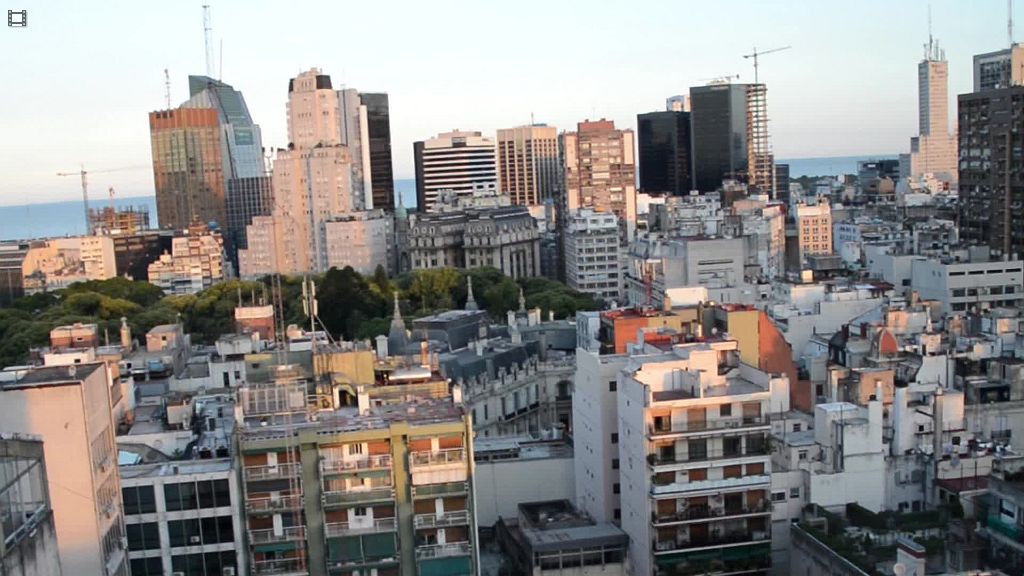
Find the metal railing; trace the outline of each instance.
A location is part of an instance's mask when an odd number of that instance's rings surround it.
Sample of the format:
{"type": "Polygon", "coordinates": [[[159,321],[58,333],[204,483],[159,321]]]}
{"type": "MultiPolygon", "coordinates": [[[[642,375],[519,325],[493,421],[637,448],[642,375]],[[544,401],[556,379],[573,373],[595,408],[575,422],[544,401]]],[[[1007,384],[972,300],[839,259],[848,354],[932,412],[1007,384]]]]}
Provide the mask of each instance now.
{"type": "Polygon", "coordinates": [[[246,481],[255,481],[284,479],[299,476],[301,472],[301,468],[298,464],[292,463],[281,463],[273,466],[269,465],[246,466],[244,469],[244,476],[246,481]]]}
{"type": "Polygon", "coordinates": [[[648,424],[648,435],[655,436],[694,432],[710,431],[728,429],[738,429],[747,427],[762,426],[770,424],[768,416],[747,416],[741,417],[719,418],[682,423],[675,426],[669,425],[656,426],[652,424],[648,424]]]}
{"type": "Polygon", "coordinates": [[[767,500],[759,504],[751,506],[717,508],[705,505],[691,506],[683,510],[670,514],[662,514],[652,513],[652,523],[657,524],[662,524],[693,520],[712,519],[720,519],[732,516],[765,513],[770,512],[770,506],[767,500]]]}
{"type": "Polygon", "coordinates": [[[472,551],[472,545],[468,542],[457,542],[453,543],[420,546],[415,549],[416,560],[427,560],[437,558],[461,556],[471,555],[472,551]]]}
{"type": "Polygon", "coordinates": [[[308,574],[305,561],[300,558],[283,559],[259,561],[252,563],[252,574],[259,576],[280,576],[287,575],[308,574]]]}
{"type": "Polygon", "coordinates": [[[468,482],[448,482],[450,483],[435,484],[413,485],[411,490],[413,498],[418,498],[433,497],[447,495],[458,495],[467,494],[469,490],[468,482]]]}
{"type": "Polygon", "coordinates": [[[397,526],[396,519],[392,518],[383,518],[373,519],[370,523],[363,524],[348,522],[338,522],[325,524],[325,533],[326,537],[338,537],[357,534],[362,534],[388,532],[392,532],[396,530],[397,526]]]}
{"type": "Polygon", "coordinates": [[[366,490],[351,490],[324,492],[322,495],[322,501],[324,506],[341,506],[364,502],[384,500],[394,500],[395,496],[394,486],[385,486],[366,490]]]}
{"type": "Polygon", "coordinates": [[[336,473],[350,471],[370,470],[381,469],[390,469],[392,466],[392,459],[391,455],[373,455],[364,458],[353,460],[324,459],[320,464],[322,473],[336,473]]]}
{"type": "Polygon", "coordinates": [[[702,452],[680,453],[668,456],[662,456],[655,454],[648,455],[648,462],[653,466],[658,466],[689,463],[694,462],[740,458],[758,456],[768,456],[769,452],[765,444],[761,442],[761,445],[749,447],[745,450],[706,450],[702,452]]]}
{"type": "Polygon", "coordinates": [[[280,533],[276,533],[274,529],[267,529],[249,530],[249,539],[251,544],[264,544],[305,540],[305,526],[284,527],[280,533]]]}
{"type": "Polygon", "coordinates": [[[653,551],[659,552],[672,551],[723,545],[761,542],[769,540],[769,533],[761,531],[738,531],[719,535],[714,535],[697,538],[682,538],[675,540],[652,542],[653,551]]]}
{"type": "Polygon", "coordinates": [[[450,464],[466,463],[466,451],[462,448],[454,448],[442,450],[436,452],[430,451],[421,451],[411,452],[409,456],[411,469],[450,464]]]}
{"type": "Polygon", "coordinates": [[[446,511],[441,514],[418,514],[414,516],[414,527],[417,529],[430,528],[439,528],[462,525],[467,525],[469,521],[468,510],[457,510],[455,511],[446,511]]]}
{"type": "Polygon", "coordinates": [[[283,510],[301,509],[304,505],[304,500],[302,496],[298,495],[287,495],[274,498],[269,497],[248,499],[246,502],[246,511],[250,513],[274,513],[283,510]]]}

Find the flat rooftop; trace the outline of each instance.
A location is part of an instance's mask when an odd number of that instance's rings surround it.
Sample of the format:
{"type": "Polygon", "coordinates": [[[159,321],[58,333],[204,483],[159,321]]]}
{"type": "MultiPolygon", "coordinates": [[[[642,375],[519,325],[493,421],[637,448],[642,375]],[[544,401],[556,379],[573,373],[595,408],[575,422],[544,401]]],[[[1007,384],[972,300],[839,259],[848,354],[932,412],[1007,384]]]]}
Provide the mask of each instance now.
{"type": "Polygon", "coordinates": [[[119,466],[119,474],[122,479],[144,478],[151,477],[164,477],[191,474],[197,474],[219,472],[230,472],[232,468],[232,460],[228,457],[218,459],[204,459],[178,460],[158,463],[146,464],[125,465],[119,466]]]}
{"type": "Polygon", "coordinates": [[[0,388],[11,389],[26,387],[52,385],[65,385],[76,384],[89,378],[96,370],[101,369],[105,366],[104,362],[99,362],[61,366],[32,367],[24,371],[11,371],[7,373],[13,375],[12,379],[8,381],[4,377],[0,377],[0,388]]]}

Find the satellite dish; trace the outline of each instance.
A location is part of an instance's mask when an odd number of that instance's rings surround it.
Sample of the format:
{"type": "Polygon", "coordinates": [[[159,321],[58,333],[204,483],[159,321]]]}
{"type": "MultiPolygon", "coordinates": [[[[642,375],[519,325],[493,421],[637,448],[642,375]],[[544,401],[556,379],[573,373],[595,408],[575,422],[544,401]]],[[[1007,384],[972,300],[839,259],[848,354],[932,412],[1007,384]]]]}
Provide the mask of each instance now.
{"type": "Polygon", "coordinates": [[[893,573],[897,576],[901,576],[906,574],[907,570],[906,566],[901,563],[895,563],[893,567],[893,573]]]}

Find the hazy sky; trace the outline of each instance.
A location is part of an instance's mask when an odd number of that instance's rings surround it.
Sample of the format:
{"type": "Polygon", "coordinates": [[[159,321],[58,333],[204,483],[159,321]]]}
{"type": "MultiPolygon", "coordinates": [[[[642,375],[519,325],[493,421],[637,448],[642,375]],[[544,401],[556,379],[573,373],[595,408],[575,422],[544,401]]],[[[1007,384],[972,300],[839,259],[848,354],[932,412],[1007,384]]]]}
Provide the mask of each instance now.
{"type": "MultiPolygon", "coordinates": [[[[217,62],[223,40],[223,80],[241,90],[269,148],[287,145],[285,111],[288,78],[317,66],[340,86],[390,93],[395,177],[412,178],[412,142],[451,129],[493,131],[535,119],[565,129],[584,119],[606,117],[634,129],[636,113],[662,109],[665,98],[718,76],[741,74],[741,81],[753,81],[752,63],[741,56],[752,48],[794,47],[761,59],[761,80],[767,82],[773,144],[778,158],[897,153],[906,150],[917,129],[916,66],[927,38],[927,1],[879,0],[531,1],[302,1],[210,0],[217,62]]],[[[0,205],[79,198],[79,181],[55,176],[58,171],[130,168],[91,177],[91,196],[104,199],[109,185],[123,196],[153,194],[147,112],[165,107],[164,68],[169,69],[174,106],[187,99],[187,75],[205,73],[201,2],[11,0],[4,6],[29,9],[27,29],[0,28],[0,205]]],[[[933,32],[945,48],[950,65],[951,117],[955,112],[955,95],[971,90],[971,55],[1006,46],[1006,3],[1002,0],[932,0],[933,32]]]]}

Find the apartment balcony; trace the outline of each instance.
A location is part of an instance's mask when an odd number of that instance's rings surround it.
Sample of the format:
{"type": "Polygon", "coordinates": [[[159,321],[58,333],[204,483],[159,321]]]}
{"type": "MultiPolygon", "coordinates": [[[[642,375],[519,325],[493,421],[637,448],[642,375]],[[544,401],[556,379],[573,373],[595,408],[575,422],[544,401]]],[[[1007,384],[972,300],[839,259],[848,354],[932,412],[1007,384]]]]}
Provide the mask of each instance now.
{"type": "Polygon", "coordinates": [[[275,465],[266,465],[248,466],[244,467],[244,478],[247,482],[288,479],[301,476],[301,465],[294,463],[283,463],[275,465]]]}
{"type": "Polygon", "coordinates": [[[385,486],[376,488],[325,492],[322,495],[322,502],[325,508],[351,507],[358,505],[366,505],[376,503],[384,503],[394,501],[395,497],[394,486],[385,486]]]}
{"type": "Polygon", "coordinates": [[[322,474],[327,475],[353,472],[392,469],[392,459],[391,455],[373,455],[364,458],[353,460],[347,460],[325,459],[320,462],[320,467],[322,474]]]}
{"type": "Polygon", "coordinates": [[[771,512],[771,506],[767,500],[758,505],[738,507],[691,506],[684,510],[669,514],[658,514],[652,511],[652,524],[657,527],[680,525],[700,521],[750,518],[760,516],[768,516],[771,512]]]}
{"type": "Polygon", "coordinates": [[[729,532],[719,535],[710,535],[697,538],[689,537],[679,537],[674,540],[658,541],[652,542],[652,549],[655,555],[659,555],[687,551],[692,551],[711,548],[718,548],[735,547],[765,543],[770,541],[770,534],[766,531],[738,531],[729,532]]]}
{"type": "Polygon", "coordinates": [[[674,426],[667,424],[657,426],[653,424],[648,424],[648,437],[652,439],[663,439],[668,437],[725,432],[740,431],[748,432],[758,429],[768,430],[770,426],[770,420],[768,416],[749,416],[747,417],[740,417],[720,418],[681,423],[674,426]]]}
{"type": "Polygon", "coordinates": [[[257,545],[284,543],[291,542],[302,542],[305,538],[305,526],[295,526],[293,527],[285,527],[279,533],[272,529],[268,529],[248,530],[250,544],[257,545]]]}
{"type": "Polygon", "coordinates": [[[450,482],[448,483],[417,485],[412,485],[412,495],[413,499],[435,498],[449,496],[466,496],[469,492],[469,487],[468,482],[450,482]]]}
{"type": "Polygon", "coordinates": [[[472,546],[470,542],[457,542],[453,543],[418,546],[415,551],[417,561],[451,557],[467,556],[472,554],[472,546]]]}
{"type": "Polygon", "coordinates": [[[465,466],[466,462],[466,450],[462,448],[456,448],[441,450],[436,452],[430,451],[418,451],[410,453],[409,457],[410,461],[410,467],[413,472],[428,470],[432,468],[439,467],[465,466]]]}
{"type": "Polygon", "coordinates": [[[397,525],[396,518],[380,518],[364,523],[341,522],[329,523],[325,524],[325,534],[327,538],[367,534],[393,532],[397,529],[397,525]]]}
{"type": "Polygon", "coordinates": [[[686,464],[718,461],[723,460],[737,460],[747,458],[767,457],[769,453],[766,445],[753,446],[745,450],[718,450],[665,456],[656,454],[648,454],[647,463],[656,471],[665,471],[669,468],[680,468],[686,464]]]}
{"type": "Polygon", "coordinates": [[[415,529],[445,528],[447,527],[468,525],[470,519],[468,510],[458,510],[454,511],[447,511],[441,514],[418,514],[414,516],[414,525],[415,529]]]}
{"type": "Polygon", "coordinates": [[[751,475],[729,478],[702,480],[696,480],[684,482],[670,482],[662,484],[652,484],[650,489],[651,497],[673,497],[677,494],[681,494],[690,492],[711,490],[718,491],[723,491],[754,487],[759,487],[771,484],[771,478],[769,474],[756,474],[751,475]]]}
{"type": "Polygon", "coordinates": [[[248,499],[245,504],[246,512],[252,514],[273,514],[285,511],[301,510],[304,506],[304,498],[299,495],[291,495],[274,498],[269,497],[263,498],[256,498],[248,499]]]}
{"type": "Polygon", "coordinates": [[[255,576],[305,576],[309,574],[308,565],[305,559],[299,558],[283,559],[259,561],[251,563],[251,573],[255,576]]]}

